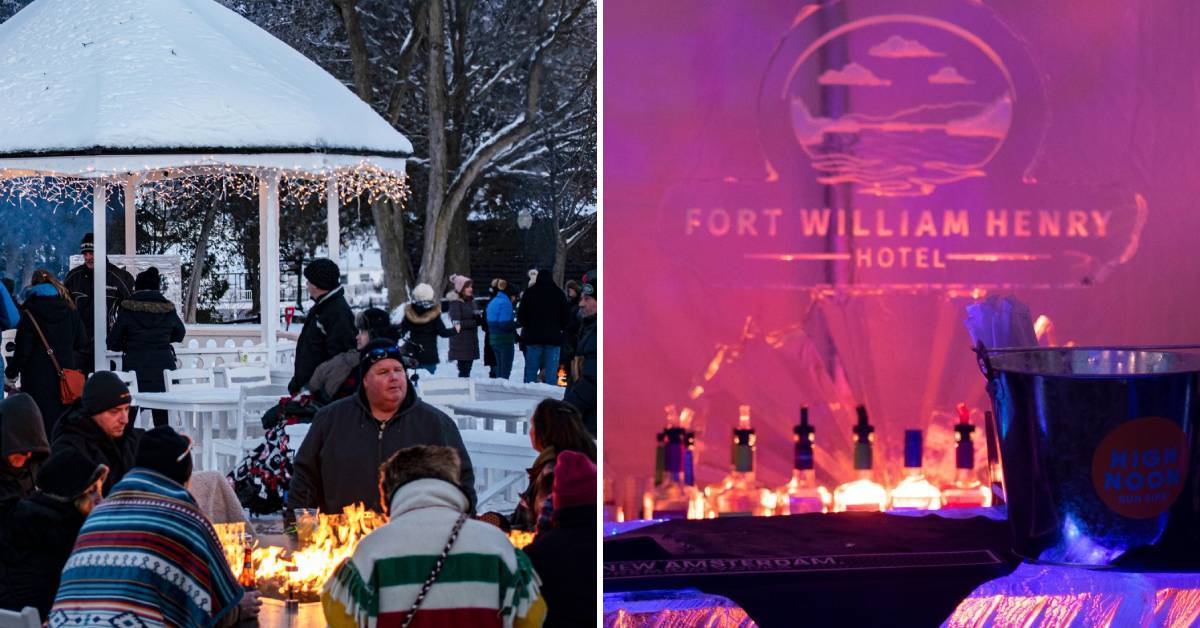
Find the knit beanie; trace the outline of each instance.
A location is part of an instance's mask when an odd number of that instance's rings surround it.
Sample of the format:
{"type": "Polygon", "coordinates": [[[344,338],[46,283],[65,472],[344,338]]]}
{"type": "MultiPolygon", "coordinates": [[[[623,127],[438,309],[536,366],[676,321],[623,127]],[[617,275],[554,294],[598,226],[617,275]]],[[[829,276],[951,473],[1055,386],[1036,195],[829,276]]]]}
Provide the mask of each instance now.
{"type": "Polygon", "coordinates": [[[552,494],[553,508],[557,509],[593,504],[597,502],[597,467],[583,454],[572,451],[565,451],[558,454],[554,472],[552,494]]]}
{"type": "Polygon", "coordinates": [[[136,276],[134,286],[135,290],[159,290],[161,287],[159,270],[155,267],[151,267],[136,276]]]}
{"type": "Polygon", "coordinates": [[[146,468],[164,475],[182,485],[189,481],[192,471],[191,440],[187,437],[179,434],[169,426],[160,426],[152,429],[141,436],[135,457],[134,466],[146,468]]]}
{"type": "Polygon", "coordinates": [[[460,294],[464,291],[467,286],[472,284],[472,280],[468,277],[461,275],[454,274],[450,276],[449,280],[452,284],[454,288],[454,291],[460,294]]]}
{"type": "Polygon", "coordinates": [[[116,374],[110,371],[98,371],[89,377],[84,386],[82,394],[82,409],[85,416],[91,417],[121,405],[131,403],[131,396],[128,387],[116,374]]]}
{"type": "Polygon", "coordinates": [[[432,301],[434,300],[435,296],[433,288],[429,284],[421,283],[414,287],[411,294],[411,299],[413,302],[432,301]]]}
{"type": "Polygon", "coordinates": [[[340,271],[336,263],[329,259],[325,258],[318,258],[309,263],[305,268],[303,272],[304,277],[315,286],[322,290],[330,291],[338,287],[340,283],[340,271]]]}
{"type": "Polygon", "coordinates": [[[598,270],[593,270],[585,274],[583,278],[584,282],[582,294],[590,296],[595,300],[598,296],[598,270]]]}
{"type": "Polygon", "coordinates": [[[497,278],[492,280],[491,285],[491,291],[493,295],[504,293],[507,291],[508,283],[504,278],[497,278]]]}
{"type": "Polygon", "coordinates": [[[93,233],[88,232],[82,237],[80,245],[80,252],[84,253],[94,252],[93,233]]]}
{"type": "Polygon", "coordinates": [[[36,477],[38,487],[42,492],[65,501],[82,495],[89,487],[107,475],[108,466],[90,461],[75,448],[67,447],[55,451],[41,466],[36,477]]]}

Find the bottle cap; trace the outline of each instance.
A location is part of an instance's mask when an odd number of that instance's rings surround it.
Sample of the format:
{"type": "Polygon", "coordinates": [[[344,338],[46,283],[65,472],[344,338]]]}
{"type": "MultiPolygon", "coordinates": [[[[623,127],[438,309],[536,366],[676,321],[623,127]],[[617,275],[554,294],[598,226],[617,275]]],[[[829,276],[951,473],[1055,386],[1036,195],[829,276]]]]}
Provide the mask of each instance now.
{"type": "Polygon", "coordinates": [[[905,457],[904,466],[907,468],[920,468],[922,465],[922,434],[921,430],[905,430],[905,457]]]}

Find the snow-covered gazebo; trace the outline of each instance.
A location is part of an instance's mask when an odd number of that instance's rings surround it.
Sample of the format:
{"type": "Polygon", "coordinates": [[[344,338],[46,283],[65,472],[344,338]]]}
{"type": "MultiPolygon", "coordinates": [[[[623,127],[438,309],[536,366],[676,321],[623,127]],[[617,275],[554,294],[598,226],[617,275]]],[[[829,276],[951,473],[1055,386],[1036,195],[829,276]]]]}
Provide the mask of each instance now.
{"type": "MultiPolygon", "coordinates": [[[[259,195],[262,338],[273,363],[279,323],[279,230],[280,180],[305,183],[288,187],[325,195],[328,205],[328,244],[331,258],[338,258],[338,201],[365,194],[403,196],[405,158],[411,154],[412,144],[347,88],[306,57],[214,0],[36,0],[0,27],[0,184],[44,192],[46,177],[53,177],[60,193],[91,194],[97,264],[104,265],[107,187],[119,184],[125,192],[125,253],[135,254],[135,202],[138,185],[170,177],[249,175],[256,177],[259,195]]],[[[106,369],[104,308],[94,308],[96,369],[106,369]]],[[[95,273],[95,294],[105,294],[104,273],[95,273]]]]}

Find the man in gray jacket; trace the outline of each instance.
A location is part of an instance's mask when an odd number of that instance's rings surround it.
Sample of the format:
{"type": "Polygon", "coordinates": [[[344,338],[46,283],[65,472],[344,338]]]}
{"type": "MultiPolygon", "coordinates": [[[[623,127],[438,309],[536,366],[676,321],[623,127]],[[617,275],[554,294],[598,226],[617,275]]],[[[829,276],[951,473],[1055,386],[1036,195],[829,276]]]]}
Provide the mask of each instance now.
{"type": "Polygon", "coordinates": [[[360,388],[357,394],[332,403],[318,411],[308,434],[296,455],[287,504],[289,513],[299,508],[318,508],[325,513],[340,513],[346,506],[360,502],[378,512],[382,511],[379,490],[379,466],[400,449],[417,445],[437,445],[453,447],[458,450],[462,464],[460,483],[470,502],[470,510],[475,508],[474,471],[456,424],[444,413],[419,399],[408,382],[400,351],[393,340],[379,339],[370,342],[360,352],[360,388]]]}

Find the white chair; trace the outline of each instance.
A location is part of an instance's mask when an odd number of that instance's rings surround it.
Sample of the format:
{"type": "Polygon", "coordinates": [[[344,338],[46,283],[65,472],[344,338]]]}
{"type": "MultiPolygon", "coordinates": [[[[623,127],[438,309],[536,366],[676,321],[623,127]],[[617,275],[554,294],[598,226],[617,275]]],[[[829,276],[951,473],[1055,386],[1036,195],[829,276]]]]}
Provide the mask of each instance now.
{"type": "Polygon", "coordinates": [[[237,366],[226,370],[224,379],[226,388],[236,389],[249,385],[271,384],[271,378],[270,369],[266,367],[256,366],[237,366]]]}
{"type": "Polygon", "coordinates": [[[20,612],[0,609],[0,628],[41,628],[41,623],[38,612],[34,607],[24,607],[20,612]]]}
{"type": "MultiPolygon", "coordinates": [[[[135,372],[119,371],[113,371],[124,384],[128,387],[131,394],[138,394],[138,386],[135,372]]],[[[143,411],[139,411],[135,425],[136,427],[149,428],[151,425],[142,420],[144,416],[148,416],[147,412],[143,411]]]]}
{"type": "MultiPolygon", "coordinates": [[[[215,384],[215,375],[212,369],[204,369],[185,368],[173,370],[169,369],[164,370],[164,382],[166,392],[213,388],[215,384]]],[[[188,434],[194,439],[199,438],[196,412],[186,416],[181,412],[172,412],[170,424],[178,431],[188,434]]]]}
{"type": "Polygon", "coordinates": [[[186,369],[164,370],[165,391],[170,392],[181,390],[212,388],[215,384],[215,376],[212,369],[186,369]]]}
{"type": "Polygon", "coordinates": [[[243,385],[239,387],[239,402],[232,435],[221,435],[208,441],[205,456],[205,468],[228,471],[253,447],[255,439],[263,435],[260,419],[265,412],[279,403],[280,399],[288,395],[286,386],[273,384],[243,385]],[[233,459],[228,469],[217,466],[218,456],[227,456],[233,459]]]}
{"type": "Polygon", "coordinates": [[[528,478],[526,471],[536,458],[537,453],[530,445],[528,436],[487,430],[462,430],[460,433],[470,457],[475,473],[478,498],[477,510],[483,513],[482,505],[491,501],[503,502],[505,506],[515,505],[519,491],[525,488],[523,481],[528,478]]]}

